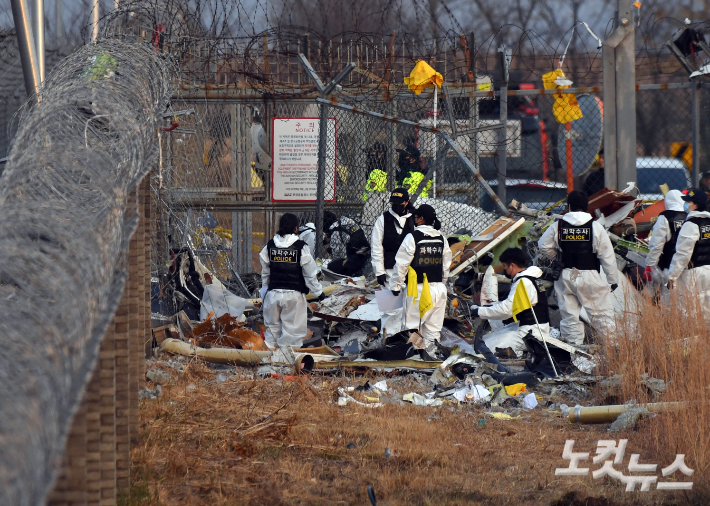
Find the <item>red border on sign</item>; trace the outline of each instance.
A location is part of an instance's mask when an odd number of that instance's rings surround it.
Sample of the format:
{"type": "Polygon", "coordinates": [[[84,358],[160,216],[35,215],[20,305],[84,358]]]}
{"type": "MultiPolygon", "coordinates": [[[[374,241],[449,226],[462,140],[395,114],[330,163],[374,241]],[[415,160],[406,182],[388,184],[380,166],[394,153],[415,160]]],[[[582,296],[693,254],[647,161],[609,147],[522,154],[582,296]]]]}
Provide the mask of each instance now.
{"type": "MultiPolygon", "coordinates": [[[[308,120],[312,119],[320,121],[320,118],[308,117],[274,117],[272,120],[272,163],[271,186],[271,201],[276,202],[311,202],[315,203],[318,199],[308,200],[296,200],[274,199],[274,175],[275,169],[274,165],[275,151],[274,143],[275,139],[274,130],[274,125],[277,120],[290,120],[294,119],[299,120],[308,120]]],[[[333,117],[328,117],[328,120],[332,119],[334,122],[334,168],[333,191],[333,199],[323,201],[327,202],[336,202],[336,193],[337,173],[338,169],[337,162],[337,118],[333,117]]]]}

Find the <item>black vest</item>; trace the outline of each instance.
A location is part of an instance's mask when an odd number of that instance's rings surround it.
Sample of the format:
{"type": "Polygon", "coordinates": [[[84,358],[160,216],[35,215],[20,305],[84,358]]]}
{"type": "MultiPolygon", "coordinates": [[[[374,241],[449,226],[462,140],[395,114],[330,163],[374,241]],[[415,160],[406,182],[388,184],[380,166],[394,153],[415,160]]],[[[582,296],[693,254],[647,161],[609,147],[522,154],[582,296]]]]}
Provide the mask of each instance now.
{"type": "Polygon", "coordinates": [[[396,218],[388,211],[383,214],[384,220],[384,229],[382,243],[384,254],[384,264],[386,269],[391,269],[395,266],[396,260],[396,255],[406,235],[413,232],[415,227],[412,215],[407,218],[401,233],[396,232],[398,224],[396,218]]]}
{"type": "Polygon", "coordinates": [[[668,269],[670,266],[672,258],[675,252],[678,235],[681,227],[688,214],[683,211],[671,211],[667,210],[659,214],[660,216],[664,216],[668,222],[671,234],[671,238],[665,244],[661,255],[658,262],[658,267],[661,269],[668,269]]]}
{"type": "Polygon", "coordinates": [[[426,274],[428,282],[443,282],[443,261],[444,239],[441,235],[434,237],[425,235],[423,232],[416,230],[411,233],[416,243],[416,247],[411,266],[417,274],[417,282],[422,283],[424,279],[423,275],[426,274]]]}
{"type": "Polygon", "coordinates": [[[267,244],[270,266],[270,271],[269,290],[275,289],[292,290],[307,294],[309,290],[306,285],[305,280],[300,262],[302,253],[302,249],[305,244],[303,240],[298,240],[288,247],[282,248],[277,247],[272,239],[267,244]]]}
{"type": "Polygon", "coordinates": [[[526,278],[530,280],[533,284],[537,293],[538,302],[534,305],[532,309],[527,309],[521,312],[516,316],[520,325],[536,325],[535,316],[538,324],[550,323],[547,293],[540,279],[528,275],[519,277],[519,279],[526,278]]]}
{"type": "Polygon", "coordinates": [[[593,251],[593,229],[592,225],[594,220],[590,219],[587,223],[577,226],[572,225],[564,220],[558,221],[558,243],[562,253],[562,261],[565,268],[575,268],[579,270],[592,270],[599,271],[600,267],[600,262],[597,256],[593,251]]]}
{"type": "Polygon", "coordinates": [[[687,219],[687,222],[695,223],[699,227],[700,236],[695,245],[688,268],[690,269],[708,265],[710,265],[710,218],[694,217],[687,219]]]}

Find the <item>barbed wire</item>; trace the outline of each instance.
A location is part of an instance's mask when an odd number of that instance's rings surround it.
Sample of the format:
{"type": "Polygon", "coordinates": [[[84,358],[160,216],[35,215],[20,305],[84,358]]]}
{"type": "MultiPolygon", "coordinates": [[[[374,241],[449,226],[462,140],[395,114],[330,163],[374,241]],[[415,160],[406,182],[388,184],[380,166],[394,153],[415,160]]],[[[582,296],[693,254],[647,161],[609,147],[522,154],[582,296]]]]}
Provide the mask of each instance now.
{"type": "Polygon", "coordinates": [[[0,389],[0,504],[28,505],[43,504],[61,457],[72,416],[96,362],[99,345],[120,298],[126,277],[126,254],[128,242],[138,218],[126,212],[126,199],[157,159],[156,132],[174,90],[176,73],[171,60],[144,44],[108,38],[82,48],[56,66],[44,82],[39,95],[39,104],[27,105],[21,112],[18,131],[14,140],[0,190],[0,253],[4,260],[0,268],[0,294],[2,298],[0,376],[7,388],[0,389]]]}

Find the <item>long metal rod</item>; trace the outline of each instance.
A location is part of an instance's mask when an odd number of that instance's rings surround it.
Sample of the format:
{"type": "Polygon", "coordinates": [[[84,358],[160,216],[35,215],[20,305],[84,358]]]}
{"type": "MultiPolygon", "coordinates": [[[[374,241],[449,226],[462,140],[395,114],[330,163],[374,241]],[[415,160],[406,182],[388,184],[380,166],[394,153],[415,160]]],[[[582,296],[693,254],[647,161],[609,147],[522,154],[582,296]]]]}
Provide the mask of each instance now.
{"type": "MultiPolygon", "coordinates": [[[[354,113],[377,118],[390,122],[410,126],[420,130],[435,133],[444,131],[442,129],[419,123],[391,116],[373,111],[363,109],[347,104],[342,103],[333,97],[327,99],[317,98],[316,102],[321,103],[325,103],[332,107],[354,113]]],[[[501,124],[491,124],[472,129],[467,129],[457,133],[459,136],[464,135],[468,135],[479,132],[500,128],[501,124]]]]}
{"type": "Polygon", "coordinates": [[[700,118],[700,84],[698,81],[693,88],[692,93],[692,162],[691,175],[693,186],[697,187],[699,186],[700,164],[700,154],[701,144],[699,141],[700,127],[701,129],[700,118]]]}
{"type": "Polygon", "coordinates": [[[100,5],[100,0],[93,0],[92,19],[92,42],[96,43],[98,39],[99,29],[99,19],[100,13],[99,9],[100,5]]]}
{"type": "MultiPolygon", "coordinates": [[[[181,94],[175,97],[187,103],[202,103],[206,100],[218,100],[224,103],[232,101],[263,103],[263,94],[255,92],[251,94],[240,94],[237,88],[206,89],[200,86],[181,85],[181,94]]],[[[368,101],[425,100],[433,98],[433,93],[423,92],[418,96],[412,93],[375,93],[358,96],[350,95],[346,89],[338,97],[352,101],[368,101]]],[[[507,96],[526,96],[601,93],[605,90],[603,86],[556,89],[507,90],[507,96]]],[[[282,88],[275,91],[271,87],[267,90],[275,97],[287,99],[291,101],[301,101],[310,103],[320,95],[302,88],[282,88]]],[[[499,96],[499,91],[472,91],[469,83],[464,83],[469,86],[448,85],[449,93],[454,97],[494,98],[499,96]]],[[[651,90],[692,89],[692,83],[666,83],[662,84],[636,84],[636,91],[651,90]]],[[[375,88],[368,85],[363,85],[363,89],[375,88]]],[[[253,90],[259,90],[255,84],[253,90]]]]}
{"type": "Polygon", "coordinates": [[[456,141],[449,136],[446,132],[442,131],[440,133],[448,144],[459,156],[462,161],[466,166],[478,180],[484,190],[488,194],[505,217],[511,215],[505,205],[483,177],[478,170],[460,149],[456,141]]]}
{"type": "Polygon", "coordinates": [[[45,37],[44,14],[44,0],[35,0],[35,15],[36,47],[40,81],[43,82],[45,77],[45,37]]]}
{"type": "Polygon", "coordinates": [[[28,97],[35,96],[39,103],[39,87],[41,82],[32,28],[30,22],[29,12],[25,0],[11,0],[11,5],[20,54],[26,91],[28,97]]]}

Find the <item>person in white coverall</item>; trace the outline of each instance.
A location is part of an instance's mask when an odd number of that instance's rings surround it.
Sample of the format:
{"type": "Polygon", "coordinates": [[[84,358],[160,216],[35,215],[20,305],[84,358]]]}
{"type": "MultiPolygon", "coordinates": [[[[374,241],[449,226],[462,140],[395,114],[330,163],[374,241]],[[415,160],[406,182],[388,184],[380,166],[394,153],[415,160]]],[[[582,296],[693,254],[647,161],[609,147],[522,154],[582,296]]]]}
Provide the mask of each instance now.
{"type": "MultiPolygon", "coordinates": [[[[527,348],[523,338],[530,333],[538,339],[550,337],[550,322],[546,289],[539,280],[543,273],[538,266],[528,266],[530,262],[526,254],[519,248],[508,248],[500,255],[499,259],[504,269],[505,275],[513,280],[508,297],[502,301],[486,307],[472,306],[471,316],[489,320],[505,320],[513,317],[513,300],[519,284],[523,283],[527,292],[532,308],[521,312],[516,316],[520,327],[516,337],[506,336],[506,344],[502,348],[510,346],[508,339],[512,338],[514,342],[513,349],[519,357],[527,348]]],[[[486,342],[486,346],[495,350],[495,344],[486,342]]]]}
{"type": "Polygon", "coordinates": [[[448,242],[439,231],[440,223],[433,208],[428,205],[423,205],[414,211],[415,230],[405,237],[396,255],[396,260],[390,284],[393,295],[399,295],[400,291],[407,289],[408,270],[411,265],[417,276],[417,297],[408,304],[403,323],[404,330],[420,329],[426,348],[422,356],[426,359],[438,359],[437,346],[444,320],[447,300],[447,292],[446,283],[448,279],[452,255],[448,242]],[[433,307],[420,318],[419,307],[425,274],[426,274],[432,301],[433,307]]]}
{"type": "Polygon", "coordinates": [[[589,316],[591,325],[598,334],[612,338],[615,330],[614,312],[612,304],[612,293],[618,286],[618,271],[612,244],[603,226],[597,222],[587,213],[588,201],[587,195],[580,191],[573,191],[568,196],[569,212],[548,228],[538,242],[539,252],[551,259],[561,253],[564,266],[560,279],[555,282],[554,287],[561,315],[560,330],[562,339],[572,344],[582,344],[584,340],[584,326],[580,319],[580,313],[582,306],[589,316]],[[600,273],[600,265],[606,273],[607,282],[603,280],[600,273]]]}
{"type": "Polygon", "coordinates": [[[303,240],[309,248],[312,255],[315,254],[316,228],[314,223],[309,222],[304,225],[300,226],[298,230],[299,239],[303,240]]]}
{"type": "Polygon", "coordinates": [[[675,251],[678,234],[687,216],[682,198],[682,193],[678,190],[670,190],[665,196],[665,210],[658,217],[653,227],[649,245],[649,252],[646,258],[646,264],[649,269],[654,282],[658,285],[668,283],[668,270],[675,251]]]}
{"type": "Polygon", "coordinates": [[[307,332],[307,309],[306,294],[310,292],[321,300],[325,298],[321,285],[317,279],[317,266],[306,243],[298,237],[298,219],[294,214],[286,213],[280,218],[278,234],[266,244],[260,253],[260,260],[262,267],[262,285],[267,288],[262,307],[266,326],[265,343],[270,350],[288,346],[295,348],[301,347],[307,332]]]}
{"type": "Polygon", "coordinates": [[[390,197],[391,208],[377,218],[372,230],[371,251],[371,263],[379,285],[383,288],[388,288],[391,279],[397,252],[405,237],[415,229],[414,221],[409,204],[409,194],[405,188],[397,188],[392,193],[390,197]]]}
{"type": "Polygon", "coordinates": [[[668,274],[668,285],[672,288],[677,285],[684,291],[688,298],[688,305],[694,300],[698,301],[700,310],[706,319],[710,319],[710,214],[707,210],[708,195],[701,189],[691,189],[682,198],[687,204],[688,215],[678,234],[675,253],[672,258],[668,274]]]}

